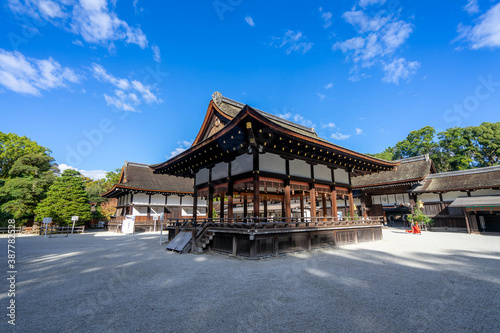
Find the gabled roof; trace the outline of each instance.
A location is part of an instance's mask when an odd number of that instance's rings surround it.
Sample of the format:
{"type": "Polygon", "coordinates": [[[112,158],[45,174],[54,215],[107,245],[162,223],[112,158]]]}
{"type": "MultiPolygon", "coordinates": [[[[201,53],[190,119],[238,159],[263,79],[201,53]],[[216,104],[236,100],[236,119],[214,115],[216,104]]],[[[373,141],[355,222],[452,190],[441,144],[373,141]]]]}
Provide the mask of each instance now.
{"type": "Polygon", "coordinates": [[[112,189],[101,196],[106,197],[113,197],[124,191],[155,192],[168,194],[169,193],[192,194],[193,192],[193,184],[192,180],[180,177],[165,175],[154,174],[149,165],[145,164],[130,162],[125,162],[120,177],[119,183],[114,185],[112,189]]]}
{"type": "Polygon", "coordinates": [[[384,171],[377,173],[369,174],[352,178],[352,184],[353,188],[360,189],[391,187],[401,185],[410,185],[422,180],[431,173],[435,173],[436,171],[432,161],[427,154],[425,155],[398,160],[400,164],[395,171],[384,171]]]}
{"type": "Polygon", "coordinates": [[[413,189],[414,193],[429,192],[456,191],[477,189],[498,188],[500,187],[500,166],[494,166],[490,167],[480,168],[475,169],[447,172],[429,175],[420,185],[413,189]]]}
{"type": "Polygon", "coordinates": [[[241,154],[252,143],[258,145],[260,150],[283,155],[288,154],[288,157],[305,159],[317,163],[327,164],[333,167],[351,168],[358,172],[373,172],[377,170],[386,170],[394,168],[399,162],[383,160],[365,155],[342,147],[329,142],[319,137],[313,129],[286,120],[224,97],[216,92],[210,102],[205,119],[193,144],[189,149],[167,161],[151,166],[157,173],[164,173],[186,177],[192,177],[196,170],[224,161],[230,160],[241,154]],[[210,124],[212,125],[215,115],[229,121],[215,131],[211,131],[210,124]]]}

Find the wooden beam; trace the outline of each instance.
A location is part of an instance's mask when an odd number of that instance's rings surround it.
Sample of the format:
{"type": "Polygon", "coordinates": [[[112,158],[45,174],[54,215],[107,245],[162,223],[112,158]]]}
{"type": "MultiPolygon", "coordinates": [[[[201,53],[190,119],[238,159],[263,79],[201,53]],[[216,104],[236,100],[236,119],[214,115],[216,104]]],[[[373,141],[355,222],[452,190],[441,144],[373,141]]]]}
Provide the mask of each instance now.
{"type": "Polygon", "coordinates": [[[264,216],[267,217],[268,215],[267,197],[262,198],[265,200],[263,200],[264,212],[264,216]]]}
{"type": "Polygon", "coordinates": [[[243,194],[244,201],[243,204],[244,202],[243,210],[243,214],[244,216],[242,217],[246,218],[248,215],[248,202],[247,195],[245,194],[243,194]]]}

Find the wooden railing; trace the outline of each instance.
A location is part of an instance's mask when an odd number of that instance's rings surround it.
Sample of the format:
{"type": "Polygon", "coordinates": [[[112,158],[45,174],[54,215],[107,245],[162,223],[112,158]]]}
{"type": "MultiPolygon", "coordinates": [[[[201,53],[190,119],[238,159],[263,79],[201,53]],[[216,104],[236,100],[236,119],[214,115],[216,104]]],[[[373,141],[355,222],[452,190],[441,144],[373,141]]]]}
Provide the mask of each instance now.
{"type": "Polygon", "coordinates": [[[382,225],[383,221],[383,217],[345,217],[341,218],[335,217],[314,217],[270,218],[264,218],[250,217],[248,218],[214,218],[197,221],[195,224],[193,219],[169,219],[163,224],[169,226],[178,227],[182,230],[195,226],[197,229],[207,226],[212,228],[231,229],[249,229],[253,230],[262,229],[301,228],[328,228],[352,226],[382,225]]]}

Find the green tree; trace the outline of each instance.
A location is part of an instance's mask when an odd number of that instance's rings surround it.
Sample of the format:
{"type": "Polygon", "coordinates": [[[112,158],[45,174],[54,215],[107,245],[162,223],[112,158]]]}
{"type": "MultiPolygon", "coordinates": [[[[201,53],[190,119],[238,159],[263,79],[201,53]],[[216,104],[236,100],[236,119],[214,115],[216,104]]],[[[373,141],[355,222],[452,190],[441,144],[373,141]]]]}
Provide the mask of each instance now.
{"type": "Polygon", "coordinates": [[[472,142],[471,127],[462,128],[458,127],[448,128],[446,131],[438,133],[439,143],[439,151],[435,153],[432,157],[437,166],[440,171],[452,171],[469,169],[473,167],[475,152],[475,148],[472,142]]]}
{"type": "Polygon", "coordinates": [[[426,126],[421,129],[410,132],[406,139],[397,143],[394,149],[394,159],[399,159],[413,157],[426,154],[433,155],[438,147],[438,144],[434,140],[436,133],[435,129],[430,126],[426,126]]]}
{"type": "Polygon", "coordinates": [[[71,216],[76,215],[80,217],[79,222],[89,221],[92,217],[88,194],[85,190],[85,183],[78,171],[67,169],[62,174],[50,187],[48,191],[47,196],[37,207],[35,211],[37,221],[41,221],[45,217],[52,217],[53,221],[62,225],[71,224],[71,216]]]}
{"type": "Polygon", "coordinates": [[[57,166],[53,163],[54,159],[42,153],[25,155],[16,160],[10,169],[8,178],[4,181],[4,185],[0,189],[0,196],[1,210],[16,219],[30,219],[34,217],[34,211],[37,205],[45,198],[46,192],[49,187],[54,181],[58,172],[57,166]]]}
{"type": "Polygon", "coordinates": [[[107,172],[103,183],[103,192],[105,192],[112,188],[113,185],[119,183],[119,181],[121,174],[122,168],[118,168],[113,171],[107,172]]]}
{"type": "Polygon", "coordinates": [[[48,148],[44,147],[24,136],[21,137],[13,133],[4,133],[0,132],[0,178],[8,178],[10,170],[18,158],[27,155],[38,154],[40,153],[48,156],[51,152],[48,148]]]}
{"type": "Polygon", "coordinates": [[[387,147],[383,152],[375,154],[367,154],[367,155],[381,159],[389,161],[394,160],[394,148],[392,147],[387,147]]]}
{"type": "Polygon", "coordinates": [[[500,163],[500,122],[494,123],[485,122],[479,126],[471,128],[472,142],[475,148],[476,155],[475,156],[475,160],[478,167],[484,167],[496,165],[500,163]]]}

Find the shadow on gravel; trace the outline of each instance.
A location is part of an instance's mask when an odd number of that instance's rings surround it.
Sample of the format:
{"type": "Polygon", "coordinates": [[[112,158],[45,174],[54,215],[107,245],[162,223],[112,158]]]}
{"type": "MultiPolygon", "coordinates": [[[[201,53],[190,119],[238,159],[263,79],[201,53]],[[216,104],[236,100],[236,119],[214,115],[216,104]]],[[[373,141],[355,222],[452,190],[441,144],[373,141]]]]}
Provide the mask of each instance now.
{"type": "MultiPolygon", "coordinates": [[[[364,248],[354,246],[298,253],[281,257],[254,261],[234,259],[219,254],[182,255],[166,251],[159,244],[159,236],[150,234],[106,236],[98,234],[54,239],[33,238],[19,239],[18,267],[17,328],[23,331],[98,332],[133,332],[137,331],[202,332],[306,332],[344,331],[355,332],[397,332],[500,331],[495,309],[500,308],[500,253],[493,251],[444,251],[432,253],[409,247],[403,237],[398,250],[376,250],[378,242],[364,248]]],[[[7,298],[2,295],[2,307],[7,298]]]]}

